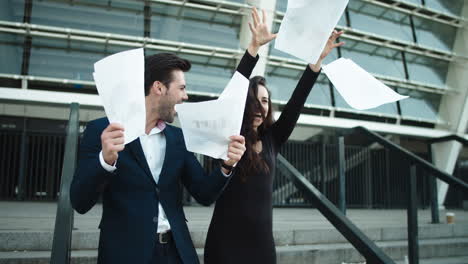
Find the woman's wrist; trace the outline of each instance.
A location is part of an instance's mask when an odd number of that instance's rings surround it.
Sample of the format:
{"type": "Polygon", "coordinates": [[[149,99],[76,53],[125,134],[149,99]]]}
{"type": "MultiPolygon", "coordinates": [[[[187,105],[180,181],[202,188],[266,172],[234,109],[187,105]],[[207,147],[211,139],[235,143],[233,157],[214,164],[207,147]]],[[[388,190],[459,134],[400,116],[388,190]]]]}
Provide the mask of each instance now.
{"type": "Polygon", "coordinates": [[[248,47],[248,49],[247,49],[249,53],[252,57],[256,57],[260,48],[260,45],[257,44],[253,42],[251,42],[248,47]]]}
{"type": "Polygon", "coordinates": [[[309,64],[310,69],[315,72],[319,72],[321,69],[322,61],[320,60],[315,64],[309,64]]]}

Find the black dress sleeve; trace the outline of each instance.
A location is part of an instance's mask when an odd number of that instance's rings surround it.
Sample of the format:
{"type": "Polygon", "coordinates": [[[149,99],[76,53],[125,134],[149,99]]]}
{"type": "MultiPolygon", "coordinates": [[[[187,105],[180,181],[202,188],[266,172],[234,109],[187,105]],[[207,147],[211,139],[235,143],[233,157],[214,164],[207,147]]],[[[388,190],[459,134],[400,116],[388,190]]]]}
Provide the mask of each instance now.
{"type": "Polygon", "coordinates": [[[274,143],[278,148],[287,141],[293,130],[295,126],[300,115],[301,110],[305,103],[308,96],[320,73],[312,71],[309,66],[307,66],[293,93],[291,97],[285,106],[278,120],[272,125],[271,130],[272,135],[274,143]]]}
{"type": "Polygon", "coordinates": [[[237,71],[242,74],[242,75],[248,79],[249,79],[256,64],[259,58],[259,56],[254,57],[246,50],[236,70],[237,71]]]}

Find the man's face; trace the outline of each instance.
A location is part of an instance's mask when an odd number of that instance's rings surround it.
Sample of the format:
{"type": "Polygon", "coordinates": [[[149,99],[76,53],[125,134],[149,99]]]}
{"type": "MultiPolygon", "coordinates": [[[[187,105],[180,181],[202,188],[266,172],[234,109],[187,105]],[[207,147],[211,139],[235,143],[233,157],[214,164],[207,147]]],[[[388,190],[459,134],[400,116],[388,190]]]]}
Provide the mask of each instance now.
{"type": "Polygon", "coordinates": [[[169,88],[164,85],[163,89],[159,109],[159,113],[160,119],[168,123],[172,123],[176,114],[175,107],[176,104],[179,104],[186,100],[188,100],[188,96],[186,90],[186,86],[184,74],[181,70],[174,70],[172,73],[173,81],[169,84],[169,88]]]}

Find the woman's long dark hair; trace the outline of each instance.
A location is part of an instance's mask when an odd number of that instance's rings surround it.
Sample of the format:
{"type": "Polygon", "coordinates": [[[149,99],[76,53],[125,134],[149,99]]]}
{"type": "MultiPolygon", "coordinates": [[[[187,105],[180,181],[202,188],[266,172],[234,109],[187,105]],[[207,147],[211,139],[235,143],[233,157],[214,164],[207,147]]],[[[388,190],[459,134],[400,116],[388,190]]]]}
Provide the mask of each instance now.
{"type": "Polygon", "coordinates": [[[238,168],[240,176],[243,181],[246,181],[249,174],[256,174],[259,172],[269,172],[269,167],[265,160],[255,151],[254,147],[258,140],[263,136],[265,132],[273,123],[271,100],[270,95],[270,91],[267,89],[269,97],[268,104],[268,112],[265,113],[260,101],[257,99],[258,93],[258,86],[261,85],[267,88],[265,79],[260,76],[256,76],[250,79],[248,92],[241,131],[241,135],[245,137],[245,142],[246,150],[239,164],[238,168]],[[253,122],[257,113],[261,113],[263,118],[263,123],[258,127],[256,132],[253,128],[253,122]]]}

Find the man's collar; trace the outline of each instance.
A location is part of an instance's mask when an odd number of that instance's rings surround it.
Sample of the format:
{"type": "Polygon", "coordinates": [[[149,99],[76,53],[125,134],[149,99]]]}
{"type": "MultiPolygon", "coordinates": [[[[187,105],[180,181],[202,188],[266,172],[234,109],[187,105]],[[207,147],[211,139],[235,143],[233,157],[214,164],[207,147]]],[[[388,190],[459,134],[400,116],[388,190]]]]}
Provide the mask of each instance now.
{"type": "Polygon", "coordinates": [[[160,129],[160,131],[163,131],[166,127],[166,123],[162,120],[158,120],[156,124],[156,127],[160,129]]]}
{"type": "Polygon", "coordinates": [[[158,120],[155,127],[152,129],[148,135],[151,135],[159,133],[163,131],[166,127],[167,126],[165,122],[161,120],[158,120]]]}

